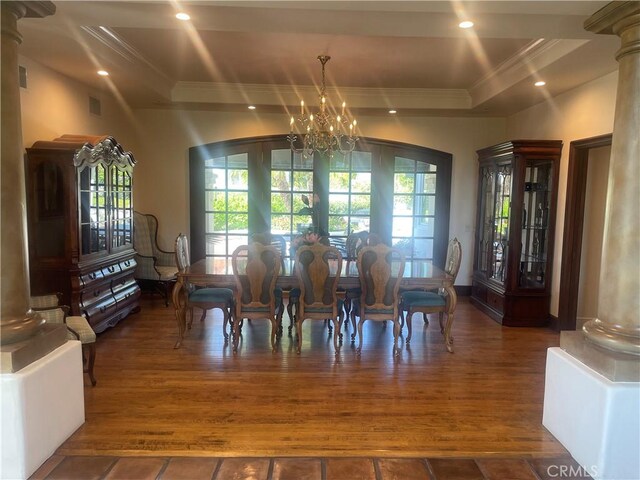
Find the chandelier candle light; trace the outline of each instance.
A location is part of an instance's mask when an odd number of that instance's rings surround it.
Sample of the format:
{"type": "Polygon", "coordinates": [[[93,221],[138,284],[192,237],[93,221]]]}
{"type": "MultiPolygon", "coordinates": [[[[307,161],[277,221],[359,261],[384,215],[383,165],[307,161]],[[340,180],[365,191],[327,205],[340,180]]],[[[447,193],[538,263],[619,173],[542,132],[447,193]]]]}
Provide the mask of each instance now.
{"type": "Polygon", "coordinates": [[[302,99],[300,103],[300,114],[297,118],[292,116],[290,120],[290,133],[287,138],[290,143],[292,152],[300,154],[305,158],[312,157],[315,151],[332,156],[335,151],[346,154],[354,150],[358,138],[355,133],[357,123],[355,119],[349,120],[345,113],[346,102],[342,103],[340,115],[328,105],[325,90],[325,65],[332,57],[319,54],[318,58],[322,66],[322,81],[320,93],[320,107],[318,112],[314,115],[305,110],[305,105],[302,99]],[[297,144],[300,136],[302,145],[297,144]]]}

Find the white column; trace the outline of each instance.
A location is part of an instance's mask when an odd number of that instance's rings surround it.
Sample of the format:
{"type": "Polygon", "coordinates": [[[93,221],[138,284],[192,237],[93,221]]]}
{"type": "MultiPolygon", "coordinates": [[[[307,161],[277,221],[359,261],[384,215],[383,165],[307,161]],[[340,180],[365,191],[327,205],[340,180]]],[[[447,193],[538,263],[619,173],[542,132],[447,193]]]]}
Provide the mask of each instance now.
{"type": "Polygon", "coordinates": [[[602,265],[600,281],[598,318],[584,324],[583,331],[589,341],[611,350],[640,356],[640,135],[640,2],[612,2],[585,21],[585,29],[600,34],[615,34],[621,38],[621,47],[616,56],[619,63],[619,75],[611,155],[603,242],[602,265]]]}

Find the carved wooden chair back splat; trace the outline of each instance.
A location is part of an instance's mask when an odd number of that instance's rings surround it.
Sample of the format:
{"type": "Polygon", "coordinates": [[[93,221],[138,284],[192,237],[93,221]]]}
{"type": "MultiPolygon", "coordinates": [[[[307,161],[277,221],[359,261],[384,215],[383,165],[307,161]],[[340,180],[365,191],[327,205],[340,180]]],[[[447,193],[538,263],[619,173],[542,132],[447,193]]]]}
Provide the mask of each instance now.
{"type": "Polygon", "coordinates": [[[380,321],[392,320],[394,324],[394,354],[399,355],[398,339],[400,332],[400,322],[398,316],[398,290],[404,272],[405,258],[399,250],[380,243],[374,246],[366,246],[361,249],[357,258],[357,264],[362,292],[356,306],[359,312],[360,319],[357,326],[359,342],[356,352],[360,354],[363,340],[362,331],[363,324],[366,319],[380,321]]]}
{"type": "Polygon", "coordinates": [[[305,319],[317,319],[321,320],[330,319],[334,324],[333,334],[334,348],[338,353],[338,340],[341,336],[341,326],[343,319],[343,301],[337,298],[337,287],[342,267],[342,256],[338,249],[318,242],[312,245],[299,247],[296,252],[296,274],[298,278],[301,291],[299,309],[296,324],[298,340],[297,353],[301,352],[302,338],[302,324],[305,319]]]}
{"type": "Polygon", "coordinates": [[[239,246],[233,253],[232,258],[233,273],[237,289],[235,299],[234,344],[234,353],[237,349],[240,335],[240,324],[243,319],[269,319],[271,323],[271,339],[272,351],[275,351],[282,317],[282,298],[277,298],[278,290],[274,287],[281,268],[281,255],[277,248],[271,245],[265,245],[259,242],[254,242],[248,245],[239,246]]]}

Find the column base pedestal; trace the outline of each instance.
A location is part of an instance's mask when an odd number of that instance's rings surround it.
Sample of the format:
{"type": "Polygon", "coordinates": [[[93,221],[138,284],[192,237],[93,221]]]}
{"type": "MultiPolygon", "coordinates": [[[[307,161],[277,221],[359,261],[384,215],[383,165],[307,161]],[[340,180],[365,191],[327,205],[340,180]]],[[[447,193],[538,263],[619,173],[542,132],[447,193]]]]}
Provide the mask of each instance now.
{"type": "Polygon", "coordinates": [[[5,373],[0,376],[0,438],[2,447],[0,454],[0,479],[14,480],[27,478],[37,470],[75,430],[79,428],[85,420],[83,375],[81,345],[79,341],[68,341],[62,346],[16,373],[5,373]]]}
{"type": "Polygon", "coordinates": [[[583,468],[585,473],[596,479],[611,480],[640,479],[640,459],[637,454],[640,449],[640,382],[612,382],[560,348],[548,348],[545,384],[543,424],[563,445],[583,468]]]}

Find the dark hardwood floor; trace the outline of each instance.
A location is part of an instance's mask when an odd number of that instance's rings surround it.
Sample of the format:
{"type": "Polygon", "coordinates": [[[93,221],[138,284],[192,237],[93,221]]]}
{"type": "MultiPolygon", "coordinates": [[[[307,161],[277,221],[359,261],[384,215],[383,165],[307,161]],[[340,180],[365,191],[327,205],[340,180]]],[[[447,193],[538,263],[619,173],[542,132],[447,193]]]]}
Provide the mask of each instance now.
{"type": "Polygon", "coordinates": [[[85,378],[86,423],[73,434],[32,478],[265,478],[328,478],[539,479],[548,478],[550,466],[573,463],[568,453],[542,425],[546,348],[559,345],[558,334],[543,328],[503,328],[462,298],[458,306],[453,331],[455,354],[447,353],[435,315],[427,327],[419,314],[414,316],[412,345],[403,347],[400,357],[392,357],[392,327],[375,322],[365,322],[363,353],[358,357],[346,331],[344,345],[337,356],[323,321],[306,321],[301,355],[295,354],[295,338],[287,336],[288,319],[285,315],[284,335],[277,353],[271,353],[268,321],[246,322],[237,356],[223,340],[221,313],[211,311],[203,324],[196,319],[181,348],[174,350],[177,331],[173,308],[165,307],[160,296],[144,295],[140,311],[98,336],[95,373],[98,383],[93,389],[85,378]],[[69,473],[91,467],[92,473],[84,477],[69,473]]]}

